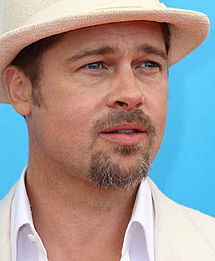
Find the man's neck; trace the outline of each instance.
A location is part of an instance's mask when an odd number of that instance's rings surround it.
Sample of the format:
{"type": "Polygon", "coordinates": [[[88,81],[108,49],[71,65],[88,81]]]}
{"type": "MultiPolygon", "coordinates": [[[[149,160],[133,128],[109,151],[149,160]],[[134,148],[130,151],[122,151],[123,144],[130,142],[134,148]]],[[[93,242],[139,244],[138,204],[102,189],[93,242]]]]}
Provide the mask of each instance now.
{"type": "Polygon", "coordinates": [[[81,180],[70,174],[53,171],[38,171],[34,168],[29,167],[26,179],[26,185],[32,209],[34,223],[37,230],[43,241],[48,253],[49,259],[57,261],[67,260],[119,260],[125,232],[127,226],[130,219],[136,194],[137,188],[126,190],[118,190],[102,189],[97,187],[89,181],[81,180]]]}

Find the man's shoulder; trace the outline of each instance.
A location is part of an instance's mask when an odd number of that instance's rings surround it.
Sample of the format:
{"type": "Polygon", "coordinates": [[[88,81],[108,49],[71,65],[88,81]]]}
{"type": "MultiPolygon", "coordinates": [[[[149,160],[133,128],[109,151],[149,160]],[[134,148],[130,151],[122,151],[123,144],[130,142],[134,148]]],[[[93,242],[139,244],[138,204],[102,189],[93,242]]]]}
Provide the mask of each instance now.
{"type": "Polygon", "coordinates": [[[178,207],[184,208],[183,209],[184,213],[190,221],[202,235],[205,239],[209,239],[212,242],[215,248],[215,218],[202,213],[202,212],[182,206],[176,203],[178,207]]]}
{"type": "Polygon", "coordinates": [[[0,222],[1,226],[0,227],[0,231],[5,228],[1,225],[4,224],[9,223],[10,219],[11,209],[12,202],[16,188],[16,186],[15,184],[4,198],[0,200],[0,222]]]}
{"type": "MultiPolygon", "coordinates": [[[[155,206],[155,215],[157,214],[158,223],[157,230],[167,233],[172,237],[177,238],[184,238],[184,240],[192,240],[194,237],[199,238],[209,246],[215,251],[215,218],[202,213],[200,211],[196,210],[190,208],[177,203],[169,198],[161,192],[153,182],[149,180],[155,206]],[[170,231],[166,232],[167,228],[170,231]]],[[[192,245],[191,241],[189,245],[192,245]]]]}
{"type": "MultiPolygon", "coordinates": [[[[8,233],[10,225],[10,221],[11,211],[12,202],[16,188],[16,185],[14,185],[6,196],[1,200],[0,201],[0,234],[2,237],[0,238],[3,238],[2,234],[3,235],[4,235],[6,239],[8,237],[8,233]]],[[[1,239],[0,241],[1,242],[1,239]]],[[[1,243],[0,244],[1,246],[1,243]]]]}
{"type": "Polygon", "coordinates": [[[0,241],[0,260],[11,260],[10,241],[10,224],[11,208],[12,202],[14,195],[16,187],[16,185],[14,185],[7,195],[6,195],[4,199],[0,200],[0,236],[1,234],[0,241]]]}
{"type": "Polygon", "coordinates": [[[12,199],[13,199],[17,184],[15,184],[10,190],[6,196],[2,199],[0,201],[0,209],[9,207],[11,205],[12,199]]]}

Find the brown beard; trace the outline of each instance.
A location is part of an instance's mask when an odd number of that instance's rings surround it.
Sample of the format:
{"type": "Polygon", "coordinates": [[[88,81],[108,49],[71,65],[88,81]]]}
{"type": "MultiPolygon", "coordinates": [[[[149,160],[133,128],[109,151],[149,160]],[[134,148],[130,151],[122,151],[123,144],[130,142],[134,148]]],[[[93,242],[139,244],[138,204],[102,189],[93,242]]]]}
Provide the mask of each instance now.
{"type": "Polygon", "coordinates": [[[95,140],[99,131],[105,128],[113,127],[119,124],[131,123],[135,123],[139,124],[143,126],[147,129],[147,136],[149,137],[149,141],[147,145],[134,145],[130,146],[126,145],[114,145],[114,152],[123,156],[126,158],[137,153],[141,154],[140,160],[134,165],[129,168],[122,168],[120,163],[115,163],[111,161],[111,157],[107,154],[101,150],[93,154],[91,158],[91,164],[89,174],[89,179],[99,187],[114,189],[125,189],[133,187],[139,185],[142,179],[146,177],[149,171],[152,160],[151,154],[153,149],[156,132],[155,126],[151,119],[140,110],[136,110],[131,112],[123,111],[118,111],[112,112],[102,119],[97,120],[94,124],[92,130],[95,140]]]}

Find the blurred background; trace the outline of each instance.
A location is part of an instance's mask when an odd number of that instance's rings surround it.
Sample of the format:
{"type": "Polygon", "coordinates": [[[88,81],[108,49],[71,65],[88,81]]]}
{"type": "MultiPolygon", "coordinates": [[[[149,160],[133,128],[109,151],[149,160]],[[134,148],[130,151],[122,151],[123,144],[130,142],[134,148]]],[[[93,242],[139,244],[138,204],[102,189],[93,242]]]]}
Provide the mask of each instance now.
{"type": "MultiPolygon", "coordinates": [[[[164,139],[158,155],[151,169],[150,175],[162,191],[171,198],[180,203],[198,210],[215,217],[215,154],[214,152],[215,144],[215,56],[214,52],[215,46],[215,1],[211,0],[194,0],[190,1],[184,0],[162,0],[168,6],[186,9],[190,9],[206,13],[209,17],[211,21],[211,30],[208,38],[203,45],[170,69],[169,84],[168,113],[166,131],[164,139]]],[[[10,105],[0,104],[0,199],[4,196],[19,177],[23,168],[27,164],[28,150],[28,144],[26,123],[20,115],[16,114],[10,105]]],[[[0,1],[0,32],[3,28],[2,14],[3,10],[2,1],[0,1]]]]}

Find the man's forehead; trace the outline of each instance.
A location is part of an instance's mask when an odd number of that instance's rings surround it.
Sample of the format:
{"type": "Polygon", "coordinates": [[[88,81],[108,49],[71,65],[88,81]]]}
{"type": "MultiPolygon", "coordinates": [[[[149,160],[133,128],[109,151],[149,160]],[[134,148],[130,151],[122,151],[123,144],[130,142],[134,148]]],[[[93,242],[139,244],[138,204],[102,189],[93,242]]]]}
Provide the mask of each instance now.
{"type": "MultiPolygon", "coordinates": [[[[113,55],[115,56],[121,53],[122,54],[121,50],[119,48],[115,46],[103,45],[104,46],[99,46],[94,48],[90,48],[90,47],[84,49],[78,50],[72,56],[68,57],[65,61],[67,64],[90,57],[97,56],[113,55]]],[[[162,58],[162,59],[167,61],[167,55],[166,51],[159,46],[155,46],[148,44],[143,44],[141,45],[135,45],[137,46],[133,50],[134,53],[138,53],[153,54],[162,58]]],[[[122,53],[125,54],[125,52],[122,53]]],[[[132,55],[132,53],[129,54],[132,55]]]]}
{"type": "Polygon", "coordinates": [[[63,38],[67,43],[67,41],[71,44],[71,48],[74,44],[78,50],[80,44],[86,47],[90,45],[95,47],[100,45],[109,46],[117,46],[121,43],[125,43],[124,41],[128,40],[134,43],[135,47],[142,45],[147,42],[159,46],[163,45],[163,34],[161,24],[155,22],[140,21],[128,22],[113,23],[96,26],[89,27],[71,31],[64,33],[63,38]]]}
{"type": "Polygon", "coordinates": [[[161,25],[159,23],[151,22],[144,22],[140,21],[138,22],[129,22],[115,23],[97,26],[89,27],[65,33],[62,38],[64,44],[59,44],[63,42],[59,40],[58,50],[61,52],[63,48],[67,57],[68,49],[71,56],[66,59],[66,63],[76,61],[90,56],[101,55],[113,55],[127,53],[148,53],[155,54],[160,56],[166,60],[167,58],[161,25]]]}
{"type": "Polygon", "coordinates": [[[60,53],[64,48],[66,54],[69,45],[69,49],[70,57],[67,58],[65,62],[71,62],[79,60],[90,56],[101,55],[114,55],[126,52],[138,53],[148,53],[155,54],[160,56],[166,60],[167,58],[167,54],[165,50],[165,47],[163,35],[160,24],[153,22],[138,21],[136,22],[129,22],[115,23],[89,27],[65,33],[62,38],[64,43],[61,45],[59,40],[59,49],[60,53]]]}

